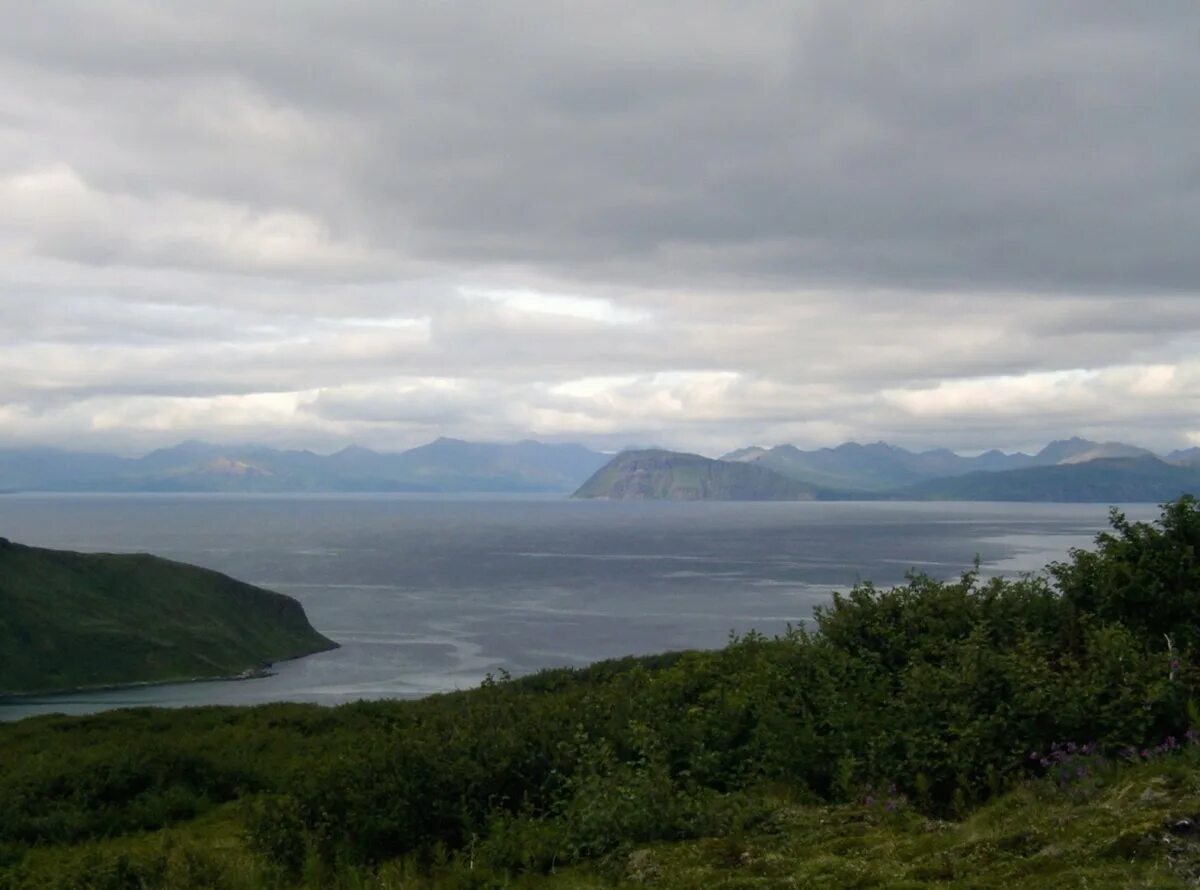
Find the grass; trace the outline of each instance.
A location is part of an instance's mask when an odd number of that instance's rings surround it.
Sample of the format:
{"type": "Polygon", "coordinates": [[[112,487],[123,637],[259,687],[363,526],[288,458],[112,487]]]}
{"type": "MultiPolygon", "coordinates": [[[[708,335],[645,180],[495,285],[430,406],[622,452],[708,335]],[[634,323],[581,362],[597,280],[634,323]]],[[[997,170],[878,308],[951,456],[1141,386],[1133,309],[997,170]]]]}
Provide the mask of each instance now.
{"type": "Polygon", "coordinates": [[[553,890],[650,887],[677,890],[699,888],[993,888],[1009,890],[1020,888],[1194,888],[1200,875],[1200,768],[1193,752],[1149,764],[1117,767],[1083,784],[1063,788],[1047,780],[1033,782],[1000,797],[958,822],[931,819],[902,804],[892,812],[875,805],[807,806],[778,790],[764,792],[764,817],[752,827],[711,838],[621,849],[603,860],[546,874],[498,875],[473,872],[464,858],[427,871],[409,862],[390,862],[375,870],[347,869],[332,873],[312,869],[296,883],[282,880],[245,848],[241,825],[248,800],[228,804],[187,823],[155,832],[65,847],[41,847],[28,853],[19,882],[6,885],[0,869],[0,887],[106,887],[122,859],[143,864],[160,863],[164,883],[132,886],[206,886],[236,890],[297,887],[396,890],[401,888],[544,887],[553,890]]]}
{"type": "Polygon", "coordinates": [[[890,813],[875,805],[805,807],[780,802],[762,826],[726,837],[638,848],[612,863],[608,874],[573,871],[550,878],[544,886],[558,888],[586,887],[737,888],[1005,888],[1194,888],[1200,875],[1200,771],[1191,759],[1117,769],[1090,785],[1062,788],[1048,782],[1035,782],[1001,797],[958,822],[927,819],[905,806],[890,813]]]}

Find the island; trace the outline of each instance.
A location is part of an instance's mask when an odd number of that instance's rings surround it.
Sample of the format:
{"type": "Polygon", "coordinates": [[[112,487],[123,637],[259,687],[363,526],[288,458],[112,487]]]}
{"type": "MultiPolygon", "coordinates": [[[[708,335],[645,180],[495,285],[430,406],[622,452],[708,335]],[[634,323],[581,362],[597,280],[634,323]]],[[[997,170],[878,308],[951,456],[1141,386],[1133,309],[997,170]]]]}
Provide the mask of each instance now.
{"type": "Polygon", "coordinates": [[[814,499],[819,491],[815,487],[755,464],[709,459],[699,455],[654,449],[624,451],[598,471],[572,495],[576,499],[709,500],[787,501],[814,499]]]}
{"type": "Polygon", "coordinates": [[[276,662],[337,648],[311,626],[300,603],[291,597],[243,583],[217,572],[144,554],[86,554],[25,546],[0,538],[0,695],[44,693],[113,686],[249,676],[276,662]]]}

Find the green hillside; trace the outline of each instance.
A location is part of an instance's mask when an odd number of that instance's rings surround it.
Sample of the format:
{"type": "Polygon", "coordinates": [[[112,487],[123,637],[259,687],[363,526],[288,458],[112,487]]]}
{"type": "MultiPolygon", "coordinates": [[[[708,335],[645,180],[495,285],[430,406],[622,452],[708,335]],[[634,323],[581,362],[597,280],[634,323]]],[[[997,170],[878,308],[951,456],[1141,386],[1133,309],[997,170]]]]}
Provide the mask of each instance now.
{"type": "Polygon", "coordinates": [[[233,676],[274,662],[332,648],[334,644],[312,629],[299,603],[292,598],[245,584],[218,573],[146,555],[83,554],[27,547],[0,538],[0,694],[42,692],[98,686],[233,676]]]}
{"type": "Polygon", "coordinates": [[[405,702],[362,702],[331,710],[303,705],[115,712],[80,718],[43,717],[0,726],[0,888],[238,890],[552,887],[1160,888],[1195,887],[1200,861],[1200,501],[1181,498],[1154,523],[1131,523],[1114,513],[1112,531],[1039,577],[981,580],[973,571],[948,582],[917,576],[892,590],[862,584],[817,611],[814,630],[796,629],[775,640],[748,634],[719,651],[692,651],[486,681],[479,689],[405,702]]]}
{"type": "Polygon", "coordinates": [[[816,497],[816,489],[811,485],[788,478],[756,464],[708,459],[698,455],[659,450],[623,451],[593,475],[572,497],[593,498],[656,500],[807,500],[816,497]]]}
{"type": "Polygon", "coordinates": [[[892,496],[905,499],[992,501],[1030,501],[1107,503],[1162,502],[1174,499],[1185,493],[1200,493],[1200,467],[1172,465],[1153,457],[1093,459],[1085,462],[993,472],[976,472],[957,477],[936,479],[891,492],[892,496]]]}

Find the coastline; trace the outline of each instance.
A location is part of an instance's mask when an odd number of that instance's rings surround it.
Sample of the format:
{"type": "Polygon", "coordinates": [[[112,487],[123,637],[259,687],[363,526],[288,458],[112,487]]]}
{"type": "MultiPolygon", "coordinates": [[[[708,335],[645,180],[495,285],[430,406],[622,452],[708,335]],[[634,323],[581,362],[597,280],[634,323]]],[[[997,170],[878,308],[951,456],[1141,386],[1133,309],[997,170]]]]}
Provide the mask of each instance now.
{"type": "Polygon", "coordinates": [[[25,692],[0,692],[0,707],[52,703],[40,699],[58,699],[63,696],[168,686],[215,682],[233,682],[268,678],[275,675],[275,665],[300,659],[341,648],[340,643],[330,640],[329,646],[293,656],[279,659],[256,667],[248,668],[237,674],[187,677],[89,685],[25,692]]]}

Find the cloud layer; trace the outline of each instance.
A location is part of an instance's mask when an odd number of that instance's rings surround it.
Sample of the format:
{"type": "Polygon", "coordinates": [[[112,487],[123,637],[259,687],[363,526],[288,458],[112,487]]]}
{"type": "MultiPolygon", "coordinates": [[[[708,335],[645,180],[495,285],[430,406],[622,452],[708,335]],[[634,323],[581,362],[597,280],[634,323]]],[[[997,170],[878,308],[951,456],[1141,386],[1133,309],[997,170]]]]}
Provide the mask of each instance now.
{"type": "Polygon", "coordinates": [[[1195,150],[1200,64],[1191,4],[1027,3],[613,3],[208,4],[62,1],[16,11],[0,36],[0,441],[137,449],[194,435],[331,448],[352,441],[395,449],[435,437],[576,439],[607,447],[648,441],[714,451],[749,442],[823,444],[851,437],[960,448],[1027,447],[1073,432],[1167,448],[1200,443],[1200,157],[1195,150]]]}

